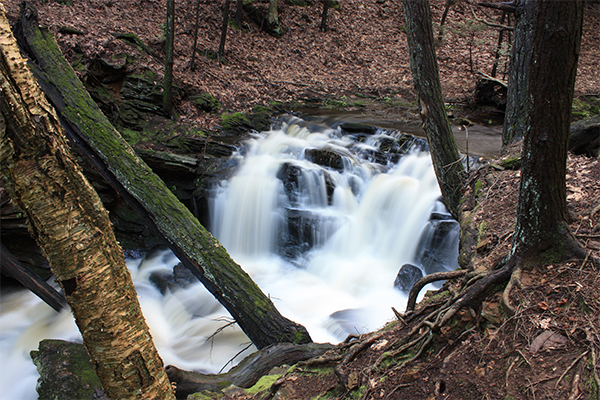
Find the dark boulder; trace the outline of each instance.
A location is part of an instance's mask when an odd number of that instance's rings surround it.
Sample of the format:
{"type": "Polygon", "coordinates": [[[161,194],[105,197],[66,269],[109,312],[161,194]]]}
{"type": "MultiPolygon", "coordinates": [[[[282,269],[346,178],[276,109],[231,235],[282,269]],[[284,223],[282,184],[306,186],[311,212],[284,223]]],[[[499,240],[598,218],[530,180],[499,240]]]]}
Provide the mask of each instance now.
{"type": "Polygon", "coordinates": [[[600,148],[600,115],[599,116],[576,122],[571,125],[569,143],[569,151],[577,155],[581,155],[583,154],[592,157],[598,157],[600,148]]]}
{"type": "Polygon", "coordinates": [[[415,257],[415,262],[421,266],[426,275],[437,272],[440,272],[457,269],[458,265],[458,244],[460,229],[459,225],[449,214],[441,212],[432,212],[430,219],[422,231],[415,257]]]}
{"type": "Polygon", "coordinates": [[[408,293],[416,282],[423,277],[423,273],[420,268],[414,265],[410,264],[404,264],[400,269],[398,273],[394,283],[394,287],[404,292],[408,293]]]}
{"type": "Polygon", "coordinates": [[[305,157],[307,160],[319,165],[330,168],[340,171],[344,170],[344,156],[334,151],[327,149],[318,149],[315,148],[311,149],[305,149],[305,157]]]}

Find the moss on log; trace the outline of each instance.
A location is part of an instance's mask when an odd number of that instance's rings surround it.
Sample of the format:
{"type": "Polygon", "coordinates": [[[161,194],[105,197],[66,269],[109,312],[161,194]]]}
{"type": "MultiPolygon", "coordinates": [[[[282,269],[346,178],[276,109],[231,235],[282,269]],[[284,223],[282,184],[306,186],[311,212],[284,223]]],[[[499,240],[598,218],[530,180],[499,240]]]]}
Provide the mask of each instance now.
{"type": "Polygon", "coordinates": [[[219,391],[233,384],[242,388],[250,388],[263,376],[268,374],[275,367],[286,365],[292,365],[298,362],[323,355],[327,351],[334,347],[330,344],[317,344],[313,343],[297,345],[287,343],[270,346],[252,354],[245,358],[235,367],[225,374],[204,374],[182,370],[169,364],[166,368],[170,381],[176,383],[176,398],[185,399],[188,395],[205,390],[212,391],[219,391]]]}
{"type": "Polygon", "coordinates": [[[303,343],[311,342],[310,336],[304,327],[283,317],[272,303],[246,273],[231,258],[224,247],[204,228],[192,214],[171,192],[163,182],[138,156],[110,123],[89,95],[62,54],[50,32],[39,27],[36,9],[31,4],[23,3],[16,31],[18,42],[22,49],[30,58],[33,72],[44,91],[56,108],[67,131],[73,140],[112,186],[140,215],[143,220],[163,238],[186,267],[190,269],[223,306],[229,311],[243,330],[258,348],[282,342],[303,343]]]}

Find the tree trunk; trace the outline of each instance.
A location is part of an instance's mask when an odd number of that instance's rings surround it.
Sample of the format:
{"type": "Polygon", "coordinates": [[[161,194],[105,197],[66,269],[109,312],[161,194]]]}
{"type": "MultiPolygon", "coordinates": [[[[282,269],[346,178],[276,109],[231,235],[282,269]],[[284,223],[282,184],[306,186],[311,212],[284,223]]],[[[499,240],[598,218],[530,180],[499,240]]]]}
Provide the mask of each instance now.
{"type": "Polygon", "coordinates": [[[571,110],[581,37],[584,5],[583,1],[537,1],[534,8],[535,23],[532,40],[531,70],[529,74],[527,120],[521,160],[521,184],[512,254],[524,259],[551,261],[578,253],[578,245],[566,222],[566,170],[567,148],[569,138],[571,110]]]}
{"type": "Polygon", "coordinates": [[[194,27],[193,42],[192,50],[191,61],[190,67],[191,71],[195,71],[195,60],[197,45],[197,41],[199,24],[200,4],[200,0],[197,0],[196,4],[195,19],[194,27]]]}
{"type": "Polygon", "coordinates": [[[513,141],[524,137],[526,129],[527,119],[527,108],[530,101],[528,96],[529,90],[529,80],[533,29],[534,21],[534,5],[535,0],[516,0],[514,37],[509,68],[509,74],[506,111],[503,132],[503,147],[510,145],[513,141]]]}
{"type": "Polygon", "coordinates": [[[222,15],[223,21],[222,19],[222,24],[220,42],[218,50],[218,55],[221,59],[224,55],[225,46],[227,30],[228,26],[229,14],[230,0],[225,0],[222,15]]]}
{"type": "Polygon", "coordinates": [[[403,0],[403,4],[410,57],[410,62],[416,93],[420,100],[421,114],[423,125],[427,138],[435,171],[445,204],[454,218],[458,219],[459,209],[459,203],[461,199],[462,179],[463,168],[444,106],[437,62],[435,56],[435,51],[429,1],[423,1],[403,0]]]}
{"type": "Polygon", "coordinates": [[[67,302],[63,295],[57,291],[32,270],[26,266],[21,264],[17,258],[7,249],[0,243],[0,269],[2,273],[15,279],[54,309],[59,312],[63,309],[67,302]]]}
{"type": "Polygon", "coordinates": [[[235,19],[238,29],[243,30],[242,26],[243,18],[243,0],[236,0],[236,8],[235,19]]]}
{"type": "Polygon", "coordinates": [[[327,28],[327,18],[330,0],[323,0],[322,18],[321,19],[320,29],[322,32],[326,32],[327,28]]]}
{"type": "Polygon", "coordinates": [[[306,343],[312,341],[305,328],[281,316],[271,301],[242,269],[231,258],[224,247],[210,234],[139,157],[108,121],[90,97],[70,66],[63,57],[50,33],[39,29],[35,8],[28,5],[20,17],[22,48],[26,48],[33,60],[32,67],[37,78],[56,107],[74,141],[116,191],[169,246],[186,267],[191,270],[194,274],[229,312],[253,343],[259,348],[281,342],[306,343]]]}
{"type": "Polygon", "coordinates": [[[269,0],[269,4],[267,17],[267,21],[269,30],[274,36],[279,37],[283,35],[283,30],[279,24],[278,15],[278,0],[269,0]]]}
{"type": "Polygon", "coordinates": [[[107,213],[98,196],[86,179],[71,153],[57,116],[32,76],[25,61],[21,57],[4,12],[0,8],[0,86],[0,165],[3,181],[11,196],[27,214],[30,224],[30,231],[48,258],[53,272],[64,291],[88,351],[95,364],[96,372],[108,396],[114,399],[173,399],[174,395],[162,362],[155,348],[137,300],[137,296],[120,247],[115,239],[107,213]]]}
{"type": "Polygon", "coordinates": [[[165,65],[163,93],[163,110],[167,115],[171,115],[173,99],[172,94],[173,90],[173,61],[174,39],[175,33],[174,22],[175,6],[174,4],[175,0],[166,0],[166,22],[165,27],[166,31],[165,38],[165,65]]]}

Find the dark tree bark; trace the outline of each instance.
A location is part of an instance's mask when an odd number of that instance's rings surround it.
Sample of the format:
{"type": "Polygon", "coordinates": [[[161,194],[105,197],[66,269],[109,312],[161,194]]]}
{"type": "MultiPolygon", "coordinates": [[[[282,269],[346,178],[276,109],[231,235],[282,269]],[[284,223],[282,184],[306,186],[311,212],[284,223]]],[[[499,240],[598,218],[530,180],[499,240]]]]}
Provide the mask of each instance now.
{"type": "MultiPolygon", "coordinates": [[[[505,30],[500,28],[499,33],[498,40],[495,53],[493,65],[491,73],[491,77],[495,78],[497,74],[497,70],[499,62],[501,55],[501,51],[504,38],[504,34],[505,30]]],[[[506,17],[508,12],[503,11],[500,19],[498,24],[503,25],[505,22],[506,17]]]]}
{"type": "Polygon", "coordinates": [[[191,61],[190,67],[191,71],[195,71],[195,58],[197,46],[197,40],[199,24],[200,2],[200,0],[197,0],[196,4],[195,19],[194,27],[193,42],[192,50],[191,61]]]}
{"type": "Polygon", "coordinates": [[[456,3],[456,0],[447,0],[445,6],[440,22],[439,29],[438,37],[438,41],[441,41],[443,37],[444,30],[444,26],[450,7],[456,3]]]}
{"type": "Polygon", "coordinates": [[[236,0],[236,6],[235,21],[238,28],[238,29],[242,30],[243,14],[243,0],[236,0]]]}
{"type": "Polygon", "coordinates": [[[513,141],[524,137],[526,129],[527,119],[527,109],[530,99],[528,99],[530,66],[534,23],[534,12],[535,0],[516,0],[514,36],[509,67],[509,74],[506,111],[503,132],[503,147],[510,145],[513,141]]]}
{"type": "Polygon", "coordinates": [[[175,0],[166,0],[166,23],[165,27],[166,31],[165,40],[165,67],[163,93],[163,110],[167,115],[171,115],[173,99],[172,97],[173,79],[173,53],[175,29],[174,24],[175,4],[175,0]]]}
{"type": "Polygon", "coordinates": [[[49,260],[51,268],[63,290],[103,388],[111,399],[173,399],[174,395],[162,361],[156,350],[140,307],[135,290],[120,247],[114,235],[108,215],[98,195],[84,176],[71,151],[57,115],[47,100],[21,56],[2,6],[0,6],[0,117],[0,171],[3,183],[12,198],[27,215],[31,234],[49,260]]]}
{"type": "Polygon", "coordinates": [[[31,64],[34,74],[60,114],[67,131],[81,151],[120,195],[169,246],[186,267],[191,270],[194,274],[229,312],[253,343],[259,348],[281,342],[306,343],[312,341],[305,328],[283,317],[271,301],[242,269],[231,258],[224,247],[203,227],[193,215],[139,157],[108,121],[91,98],[60,51],[49,31],[40,29],[35,9],[28,5],[20,18],[20,34],[18,38],[32,59],[31,64]]]}
{"type": "Polygon", "coordinates": [[[19,281],[25,287],[34,293],[56,311],[60,312],[67,303],[65,297],[42,279],[36,273],[26,266],[21,264],[17,258],[7,249],[0,243],[0,269],[2,273],[19,281]]]}
{"type": "Polygon", "coordinates": [[[564,1],[536,1],[533,9],[535,23],[532,38],[532,53],[528,86],[525,139],[523,144],[520,192],[512,254],[523,260],[560,260],[572,255],[582,255],[581,247],[571,233],[567,223],[566,190],[566,162],[570,128],[571,108],[581,39],[584,1],[564,1]]]}
{"type": "Polygon", "coordinates": [[[406,29],[410,56],[410,63],[416,92],[420,100],[421,116],[429,145],[434,168],[444,201],[448,209],[454,218],[458,219],[460,201],[462,196],[463,168],[444,106],[437,62],[435,56],[434,40],[430,10],[429,1],[403,0],[406,29]]]}
{"type": "Polygon", "coordinates": [[[225,0],[222,15],[222,24],[220,42],[218,50],[218,55],[220,59],[223,58],[224,54],[226,38],[228,25],[229,15],[230,0],[225,0]]]}
{"type": "Polygon", "coordinates": [[[327,28],[327,18],[330,0],[323,0],[322,18],[321,19],[320,29],[322,32],[326,32],[327,28]]]}

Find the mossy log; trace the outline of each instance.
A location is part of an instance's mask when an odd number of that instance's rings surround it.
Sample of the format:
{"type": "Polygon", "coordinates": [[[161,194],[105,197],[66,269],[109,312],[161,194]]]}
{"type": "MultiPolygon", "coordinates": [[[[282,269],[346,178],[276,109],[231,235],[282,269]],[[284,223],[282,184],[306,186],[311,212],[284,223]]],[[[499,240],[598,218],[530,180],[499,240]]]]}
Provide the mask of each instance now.
{"type": "Polygon", "coordinates": [[[231,385],[246,388],[253,386],[261,377],[268,374],[273,368],[285,365],[292,365],[298,362],[323,355],[327,351],[334,347],[330,344],[318,344],[312,343],[300,345],[286,343],[269,346],[248,356],[227,373],[219,374],[204,374],[186,371],[170,365],[166,367],[170,381],[176,384],[176,398],[185,399],[188,395],[205,390],[212,391],[219,391],[231,385]]]}
{"type": "Polygon", "coordinates": [[[59,113],[65,129],[82,154],[87,157],[103,176],[152,229],[165,240],[176,255],[230,313],[253,343],[259,348],[282,342],[305,343],[311,342],[310,336],[304,327],[285,318],[279,313],[272,302],[229,255],[224,247],[205,229],[193,215],[173,194],[162,181],[133,150],[110,123],[89,95],[60,51],[51,33],[39,27],[36,9],[31,4],[23,3],[20,17],[15,30],[20,47],[30,58],[30,65],[40,85],[59,113]]]}

